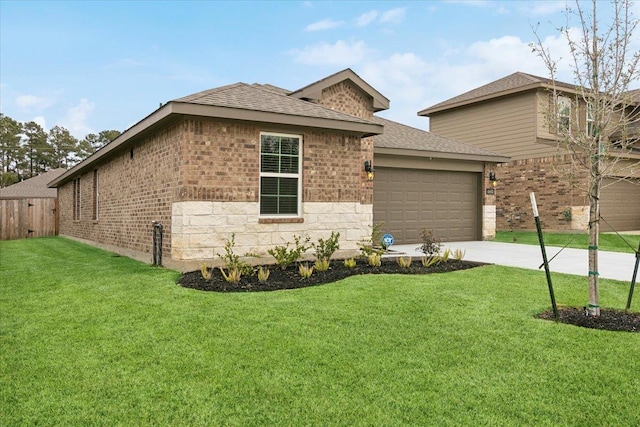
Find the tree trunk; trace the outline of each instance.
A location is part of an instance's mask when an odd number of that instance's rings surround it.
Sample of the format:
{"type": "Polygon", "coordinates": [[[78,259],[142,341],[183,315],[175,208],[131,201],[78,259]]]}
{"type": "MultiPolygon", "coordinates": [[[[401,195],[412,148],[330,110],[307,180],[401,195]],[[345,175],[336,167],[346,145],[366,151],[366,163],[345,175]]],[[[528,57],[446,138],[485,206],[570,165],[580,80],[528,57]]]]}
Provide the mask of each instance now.
{"type": "Polygon", "coordinates": [[[589,210],[589,252],[588,266],[589,300],[588,311],[591,316],[600,316],[598,281],[598,255],[599,233],[600,226],[599,222],[600,218],[600,193],[601,187],[600,158],[599,147],[591,158],[591,180],[589,192],[590,209],[589,210]]]}

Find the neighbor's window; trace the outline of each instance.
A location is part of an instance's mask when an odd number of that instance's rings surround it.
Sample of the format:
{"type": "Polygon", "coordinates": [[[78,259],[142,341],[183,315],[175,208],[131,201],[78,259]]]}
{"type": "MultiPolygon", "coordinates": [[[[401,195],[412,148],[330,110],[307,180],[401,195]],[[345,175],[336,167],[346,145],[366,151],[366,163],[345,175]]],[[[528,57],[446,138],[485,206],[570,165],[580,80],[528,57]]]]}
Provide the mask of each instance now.
{"type": "Polygon", "coordinates": [[[594,120],[594,116],[593,105],[590,103],[587,104],[586,117],[586,128],[587,136],[595,136],[594,120]]]}
{"type": "Polygon", "coordinates": [[[81,206],[81,197],[80,178],[78,178],[73,180],[73,220],[80,220],[81,206]]]}
{"type": "Polygon", "coordinates": [[[98,170],[94,170],[93,175],[93,220],[97,220],[98,218],[98,170]]]}
{"type": "Polygon", "coordinates": [[[570,132],[570,128],[571,124],[570,122],[571,110],[571,101],[568,97],[560,96],[557,99],[558,129],[557,127],[558,133],[566,133],[570,132]]]}
{"type": "Polygon", "coordinates": [[[302,136],[296,135],[261,133],[260,140],[260,214],[264,216],[293,215],[299,215],[299,209],[301,197],[301,154],[302,136]]]}

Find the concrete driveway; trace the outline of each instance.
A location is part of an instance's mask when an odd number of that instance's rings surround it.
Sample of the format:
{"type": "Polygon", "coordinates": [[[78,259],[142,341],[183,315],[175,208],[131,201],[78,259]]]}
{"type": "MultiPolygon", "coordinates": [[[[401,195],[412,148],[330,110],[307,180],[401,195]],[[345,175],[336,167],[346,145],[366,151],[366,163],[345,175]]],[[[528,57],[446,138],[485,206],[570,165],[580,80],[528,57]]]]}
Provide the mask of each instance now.
{"type": "MultiPolygon", "coordinates": [[[[463,242],[451,242],[443,243],[443,248],[466,250],[465,260],[483,262],[507,266],[518,267],[537,270],[542,263],[542,257],[540,247],[536,245],[529,245],[488,241],[467,241],[463,242]]],[[[604,278],[630,282],[633,274],[636,259],[635,254],[599,251],[599,277],[604,278]]],[[[588,274],[588,250],[566,248],[550,262],[550,268],[552,272],[558,272],[584,276],[588,274]]],[[[423,255],[419,250],[420,243],[410,245],[393,245],[390,249],[397,254],[404,254],[418,257],[423,255]]],[[[546,246],[546,253],[549,260],[560,251],[560,247],[546,246]]],[[[539,270],[544,272],[544,266],[539,270]]],[[[638,275],[635,280],[639,280],[638,275]]]]}

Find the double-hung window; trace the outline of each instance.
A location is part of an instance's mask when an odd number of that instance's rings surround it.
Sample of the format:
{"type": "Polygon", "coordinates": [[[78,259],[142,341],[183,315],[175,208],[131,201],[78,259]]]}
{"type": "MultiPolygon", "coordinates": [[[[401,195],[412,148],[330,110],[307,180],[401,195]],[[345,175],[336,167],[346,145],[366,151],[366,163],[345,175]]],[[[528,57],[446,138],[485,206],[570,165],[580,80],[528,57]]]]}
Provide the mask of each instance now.
{"type": "Polygon", "coordinates": [[[260,138],[260,216],[300,216],[301,188],[302,137],[298,135],[267,133],[261,133],[260,138]]]}
{"type": "Polygon", "coordinates": [[[567,97],[562,96],[558,96],[557,100],[557,104],[558,128],[557,127],[558,133],[570,133],[571,127],[571,99],[567,97]]]}
{"type": "Polygon", "coordinates": [[[78,178],[73,180],[73,220],[80,220],[81,210],[81,195],[80,178],[78,178]]]}
{"type": "Polygon", "coordinates": [[[589,103],[587,103],[586,116],[586,128],[587,136],[596,136],[594,124],[594,109],[593,104],[589,103]]]}

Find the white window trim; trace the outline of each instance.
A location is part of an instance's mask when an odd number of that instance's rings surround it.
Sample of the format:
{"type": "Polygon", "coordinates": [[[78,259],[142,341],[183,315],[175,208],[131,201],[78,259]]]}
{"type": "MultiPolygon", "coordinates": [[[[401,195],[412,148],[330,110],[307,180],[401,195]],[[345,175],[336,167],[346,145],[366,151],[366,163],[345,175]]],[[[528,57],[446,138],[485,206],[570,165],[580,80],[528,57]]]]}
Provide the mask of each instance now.
{"type": "Polygon", "coordinates": [[[93,218],[94,221],[98,221],[99,217],[99,173],[97,169],[94,170],[94,176],[93,174],[94,181],[93,186],[94,184],[93,192],[94,201],[93,211],[94,209],[93,218]]]}
{"type": "Polygon", "coordinates": [[[303,136],[299,134],[290,134],[270,132],[260,132],[258,148],[259,146],[259,191],[258,210],[260,211],[262,192],[261,185],[262,177],[272,177],[293,178],[297,178],[297,214],[265,214],[259,213],[259,217],[267,219],[272,218],[276,219],[281,218],[298,218],[302,217],[302,177],[303,155],[303,136]],[[296,174],[275,173],[269,172],[262,172],[262,153],[261,149],[262,145],[262,139],[263,135],[296,138],[299,140],[298,158],[298,173],[296,174]]]}
{"type": "Polygon", "coordinates": [[[565,131],[562,125],[562,120],[567,117],[568,120],[568,129],[566,129],[567,133],[571,133],[571,125],[572,103],[570,98],[565,96],[559,95],[556,100],[557,116],[557,133],[564,133],[565,131]],[[562,109],[565,105],[569,107],[569,111],[566,115],[561,113],[562,109]]]}
{"type": "Polygon", "coordinates": [[[586,134],[588,137],[595,136],[595,133],[593,127],[595,121],[593,105],[591,103],[587,103],[586,114],[586,126],[585,130],[586,134]]]}

